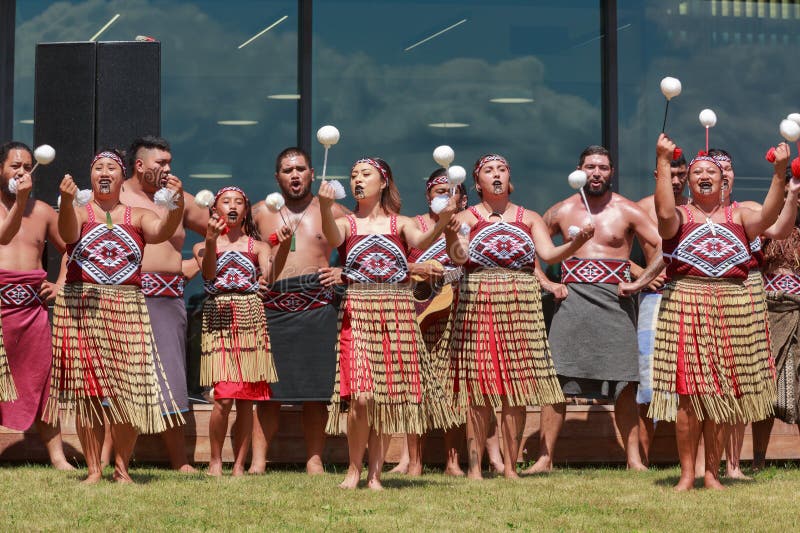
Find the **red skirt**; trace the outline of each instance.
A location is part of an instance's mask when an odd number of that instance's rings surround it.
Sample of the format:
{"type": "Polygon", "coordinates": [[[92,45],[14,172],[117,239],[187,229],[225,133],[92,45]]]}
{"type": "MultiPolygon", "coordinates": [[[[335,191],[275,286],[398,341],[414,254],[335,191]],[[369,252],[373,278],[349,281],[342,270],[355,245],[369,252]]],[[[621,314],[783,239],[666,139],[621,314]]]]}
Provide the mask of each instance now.
{"type": "Polygon", "coordinates": [[[265,401],[270,399],[271,392],[269,384],[265,381],[255,382],[238,382],[225,381],[214,384],[214,399],[230,399],[260,401],[265,401]]]}

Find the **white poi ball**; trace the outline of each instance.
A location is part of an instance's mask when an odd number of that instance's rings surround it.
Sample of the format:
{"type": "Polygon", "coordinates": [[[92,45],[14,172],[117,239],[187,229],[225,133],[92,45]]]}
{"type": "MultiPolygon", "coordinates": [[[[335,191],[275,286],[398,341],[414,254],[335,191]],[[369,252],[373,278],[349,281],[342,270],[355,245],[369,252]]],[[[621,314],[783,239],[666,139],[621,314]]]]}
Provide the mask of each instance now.
{"type": "Polygon", "coordinates": [[[154,195],[153,201],[155,205],[166,208],[171,211],[177,208],[177,192],[162,186],[154,195]]]}
{"type": "Polygon", "coordinates": [[[582,230],[578,226],[572,225],[568,227],[568,237],[571,239],[575,239],[581,231],[582,230]]]}
{"type": "Polygon", "coordinates": [[[680,80],[676,78],[672,77],[666,77],[661,80],[660,86],[662,94],[669,100],[681,93],[682,87],[680,80]]]}
{"type": "Polygon", "coordinates": [[[10,193],[14,195],[16,195],[18,190],[18,181],[15,177],[11,177],[8,181],[7,187],[10,193]]]}
{"type": "Polygon", "coordinates": [[[448,181],[451,186],[456,186],[460,185],[465,181],[466,175],[466,171],[463,166],[455,165],[450,167],[447,172],[448,177],[448,181]]]}
{"type": "Polygon", "coordinates": [[[449,201],[449,197],[441,195],[434,197],[431,201],[430,206],[431,210],[434,214],[438,214],[442,212],[447,206],[449,201]]]}
{"type": "Polygon", "coordinates": [[[340,138],[340,134],[339,130],[335,127],[331,125],[326,125],[317,130],[317,139],[323,146],[328,147],[332,146],[337,144],[340,138]]]}
{"type": "Polygon", "coordinates": [[[42,165],[47,165],[52,162],[55,158],[56,153],[54,148],[51,145],[44,144],[37,147],[34,151],[34,157],[37,162],[42,165]]]}
{"type": "Polygon", "coordinates": [[[699,115],[699,120],[702,125],[707,128],[714,127],[717,121],[717,117],[714,111],[710,109],[703,109],[699,115]]]}
{"type": "Polygon", "coordinates": [[[799,124],[793,120],[785,119],[781,121],[779,128],[780,133],[784,139],[790,142],[794,142],[800,139],[800,124],[799,124]]]}
{"type": "Polygon", "coordinates": [[[329,182],[334,192],[334,199],[339,200],[346,198],[346,193],[344,187],[341,182],[334,180],[329,182]]]}
{"type": "Polygon", "coordinates": [[[211,190],[204,189],[197,192],[195,196],[195,204],[200,207],[207,208],[211,206],[213,202],[214,198],[214,194],[211,190]]]}
{"type": "Polygon", "coordinates": [[[787,120],[791,120],[795,122],[799,125],[800,125],[800,113],[790,113],[786,118],[787,120]]]}
{"type": "Polygon", "coordinates": [[[278,212],[284,207],[285,203],[285,198],[279,193],[275,192],[268,195],[265,200],[266,205],[270,211],[274,212],[278,212]]]}
{"type": "Polygon", "coordinates": [[[88,205],[92,198],[92,189],[83,189],[78,191],[73,201],[73,204],[78,207],[82,207],[88,205]]]}
{"type": "Polygon", "coordinates": [[[586,183],[588,179],[586,172],[582,170],[575,170],[569,174],[568,179],[569,184],[572,188],[577,190],[582,188],[586,183]]]}
{"type": "Polygon", "coordinates": [[[433,152],[433,158],[436,163],[442,167],[447,168],[453,162],[454,158],[454,150],[450,146],[446,145],[442,145],[435,148],[433,152]]]}

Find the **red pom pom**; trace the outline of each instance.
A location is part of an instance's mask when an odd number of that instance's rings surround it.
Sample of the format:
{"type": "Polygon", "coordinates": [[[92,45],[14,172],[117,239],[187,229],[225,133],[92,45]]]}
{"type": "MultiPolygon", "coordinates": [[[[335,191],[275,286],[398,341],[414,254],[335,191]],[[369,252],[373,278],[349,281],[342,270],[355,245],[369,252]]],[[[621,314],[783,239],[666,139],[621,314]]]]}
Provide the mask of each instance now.
{"type": "Polygon", "coordinates": [[[703,150],[699,150],[696,156],[697,157],[701,157],[709,155],[707,154],[709,153],[703,150]]]}
{"type": "Polygon", "coordinates": [[[800,157],[796,157],[798,158],[793,159],[791,164],[791,168],[792,174],[795,178],[800,178],[800,157]]]}
{"type": "Polygon", "coordinates": [[[765,159],[770,163],[774,163],[776,159],[776,154],[775,156],[776,148],[774,147],[769,148],[769,149],[765,155],[765,159]]]}
{"type": "Polygon", "coordinates": [[[275,233],[270,234],[268,238],[268,243],[273,247],[278,245],[280,241],[278,235],[274,232],[275,233]]]}
{"type": "Polygon", "coordinates": [[[227,225],[223,227],[220,233],[220,235],[225,235],[230,231],[230,227],[227,225]]]}
{"type": "Polygon", "coordinates": [[[681,158],[682,154],[682,150],[680,147],[676,147],[673,152],[673,156],[672,158],[673,160],[677,160],[681,158]]]}

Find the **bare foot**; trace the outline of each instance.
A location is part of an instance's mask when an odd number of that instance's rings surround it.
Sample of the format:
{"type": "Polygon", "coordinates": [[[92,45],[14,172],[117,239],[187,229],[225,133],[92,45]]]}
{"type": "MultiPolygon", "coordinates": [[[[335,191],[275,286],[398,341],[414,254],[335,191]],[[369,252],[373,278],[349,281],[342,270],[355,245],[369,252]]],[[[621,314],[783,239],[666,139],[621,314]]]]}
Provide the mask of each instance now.
{"type": "Polygon", "coordinates": [[[367,485],[369,489],[377,491],[383,491],[384,489],[379,479],[376,478],[368,480],[367,485]]]}
{"type": "Polygon", "coordinates": [[[718,490],[724,490],[725,488],[720,482],[718,478],[711,473],[707,472],[704,477],[704,484],[705,488],[709,489],[718,490]]]}
{"type": "Polygon", "coordinates": [[[690,476],[681,476],[677,484],[675,485],[674,490],[677,492],[691,491],[694,487],[694,475],[690,476]]]}
{"type": "Polygon", "coordinates": [[[408,463],[402,462],[397,464],[394,468],[389,471],[389,473],[393,473],[406,474],[408,473],[409,465],[408,463]]]}
{"type": "Polygon", "coordinates": [[[92,473],[94,474],[89,474],[86,479],[85,479],[80,483],[88,485],[96,484],[102,480],[102,473],[92,473]]]}
{"type": "Polygon", "coordinates": [[[508,468],[504,470],[503,476],[507,479],[519,479],[520,477],[517,473],[515,469],[511,468],[508,468]]]}
{"type": "Polygon", "coordinates": [[[266,471],[266,462],[252,462],[247,473],[252,474],[264,474],[266,471]]]}
{"type": "Polygon", "coordinates": [[[482,473],[480,469],[469,469],[467,474],[467,478],[473,480],[483,480],[483,478],[482,473]]]}
{"type": "Polygon", "coordinates": [[[531,475],[551,472],[553,469],[552,462],[549,456],[540,456],[534,464],[527,469],[523,470],[520,474],[527,475],[531,475]]]}
{"type": "Polygon", "coordinates": [[[178,468],[177,471],[181,473],[189,474],[196,473],[197,471],[192,465],[186,464],[178,468]]]}
{"type": "Polygon", "coordinates": [[[406,474],[411,477],[418,477],[422,475],[423,468],[421,463],[416,464],[409,464],[406,474]]]}
{"type": "Polygon", "coordinates": [[[324,474],[324,465],[319,457],[313,457],[307,461],[306,466],[306,471],[308,475],[317,475],[324,474]]]}
{"type": "Polygon", "coordinates": [[[207,475],[211,476],[218,477],[222,476],[222,465],[221,461],[219,462],[210,462],[208,468],[207,475]]]}
{"type": "Polygon", "coordinates": [[[726,472],[726,477],[733,479],[744,480],[752,480],[753,478],[744,474],[739,467],[734,469],[728,470],[726,472]]]}
{"type": "Polygon", "coordinates": [[[349,490],[356,489],[360,480],[360,471],[351,469],[348,469],[347,475],[344,480],[339,486],[340,488],[349,490]]]}
{"type": "Polygon", "coordinates": [[[497,474],[501,475],[504,473],[505,467],[503,463],[493,462],[495,461],[490,461],[490,466],[491,470],[495,472],[497,474]]]}
{"type": "Polygon", "coordinates": [[[645,471],[649,470],[647,466],[640,462],[632,463],[634,462],[630,462],[626,465],[628,470],[641,471],[645,471]]]}
{"type": "Polygon", "coordinates": [[[465,476],[465,472],[462,470],[458,464],[452,465],[448,464],[444,471],[444,475],[455,477],[461,477],[465,476]]]}
{"type": "Polygon", "coordinates": [[[71,471],[77,469],[65,459],[56,460],[51,462],[52,467],[56,470],[61,471],[71,471]]]}
{"type": "Polygon", "coordinates": [[[130,484],[134,483],[127,471],[115,468],[112,478],[114,482],[122,484],[130,484]]]}

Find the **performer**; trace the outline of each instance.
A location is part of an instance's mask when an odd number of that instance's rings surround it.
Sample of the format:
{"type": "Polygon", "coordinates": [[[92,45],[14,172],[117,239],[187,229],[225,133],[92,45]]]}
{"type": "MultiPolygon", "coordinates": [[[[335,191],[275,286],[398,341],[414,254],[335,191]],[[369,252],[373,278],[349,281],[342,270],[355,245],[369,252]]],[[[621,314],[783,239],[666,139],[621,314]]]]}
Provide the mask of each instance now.
{"type": "Polygon", "coordinates": [[[550,355],[541,308],[540,286],[533,272],[536,254],[546,262],[556,262],[571,254],[591,238],[595,228],[587,223],[566,243],[557,247],[553,245],[544,222],[538,214],[510,202],[511,174],[507,161],[500,155],[490,154],[480,158],[474,166],[473,175],[481,202],[469,208],[458,216],[458,222],[470,226],[469,237],[447,234],[450,256],[455,263],[465,265],[466,275],[462,278],[452,335],[450,373],[454,388],[456,405],[467,414],[468,478],[481,479],[481,462],[490,421],[496,409],[502,407],[501,419],[503,440],[504,477],[517,478],[516,466],[524,422],[526,405],[546,405],[563,401],[550,355]]]}
{"type": "MultiPolygon", "coordinates": [[[[653,350],[658,312],[662,296],[663,287],[666,282],[666,276],[662,271],[651,284],[639,294],[637,323],[639,379],[636,399],[639,415],[639,443],[643,465],[649,465],[649,453],[655,431],[655,422],[646,416],[652,396],[652,370],[653,350]]],[[[676,205],[686,205],[690,200],[684,193],[688,175],[686,158],[682,155],[670,162],[671,184],[676,205]]],[[[657,224],[654,195],[649,195],[636,203],[648,216],[653,223],[657,224]]],[[[643,272],[642,267],[631,262],[631,275],[637,280],[643,272]]],[[[654,169],[654,177],[658,173],[654,169]]]]}
{"type": "MultiPolygon", "coordinates": [[[[165,373],[158,376],[162,394],[170,390],[179,411],[184,414],[189,408],[186,374],[186,335],[187,321],[185,304],[183,299],[185,279],[182,273],[182,250],[185,240],[187,227],[204,237],[208,218],[208,210],[197,206],[192,195],[184,191],[184,212],[182,222],[172,236],[165,243],[146,245],[142,262],[142,290],[151,320],[154,337],[165,373]]],[[[134,140],[128,152],[131,177],[123,183],[120,200],[126,205],[148,209],[163,217],[168,213],[166,207],[155,205],[154,195],[165,183],[171,173],[172,155],[170,145],[164,138],[145,136],[134,140]]],[[[174,413],[163,413],[174,419],[162,436],[172,468],[179,471],[189,473],[195,471],[187,459],[183,424],[178,424],[174,413]]]]}
{"type": "Polygon", "coordinates": [[[381,490],[380,475],[390,433],[422,433],[431,428],[452,426],[455,420],[417,324],[411,293],[406,283],[409,277],[405,250],[407,246],[425,250],[437,239],[449,222],[455,210],[455,199],[451,198],[436,224],[426,232],[419,231],[412,219],[397,215],[402,205],[389,165],[381,159],[366,158],[356,161],[351,172],[351,190],[357,202],[356,214],[335,220],[332,209],[335,192],[329,183],[323,183],[318,194],[324,234],[329,243],[337,248],[344,243],[346,252],[344,275],[349,285],[340,309],[336,380],[327,428],[328,433],[340,433],[340,413],[347,411],[347,432],[350,464],[342,488],[355,489],[360,479],[364,454],[368,441],[370,452],[367,484],[370,489],[381,490]]]}
{"type": "Polygon", "coordinates": [[[177,206],[162,219],[149,210],[127,206],[120,202],[120,192],[125,173],[124,162],[117,151],[102,151],[95,156],[91,165],[92,200],[85,208],[73,206],[79,189],[70,175],[66,174],[60,185],[61,205],[58,217],[59,234],[67,246],[68,259],[65,285],[57,294],[53,316],[53,359],[50,392],[43,419],[52,423],[58,422],[59,403],[77,414],[76,426],[88,467],[88,484],[101,480],[101,451],[104,435],[104,416],[109,419],[117,453],[113,478],[117,481],[131,482],[127,468],[136,438],[136,432],[157,433],[164,431],[173,420],[162,416],[162,412],[178,412],[171,391],[161,392],[156,374],[164,372],[153,340],[149,316],[140,287],[143,244],[163,242],[173,235],[183,216],[183,192],[180,180],[171,175],[165,185],[175,196],[177,206]]]}
{"type": "MultiPolygon", "coordinates": [[[[210,296],[203,305],[201,372],[201,386],[214,385],[214,405],[209,425],[210,457],[208,475],[222,476],[222,449],[227,431],[229,414],[235,402],[236,414],[232,438],[235,458],[233,476],[244,476],[244,467],[251,440],[254,401],[264,401],[271,397],[268,383],[277,381],[263,305],[258,293],[260,286],[270,282],[283,266],[288,246],[279,246],[274,265],[272,244],[261,242],[252,219],[250,201],[239,187],[224,187],[217,192],[213,205],[213,212],[208,222],[205,241],[194,245],[194,255],[201,268],[205,290],[210,296]]],[[[291,236],[289,228],[285,227],[275,234],[276,245],[291,236]]]]}
{"type": "MultiPolygon", "coordinates": [[[[281,403],[302,403],[302,421],[306,451],[306,471],[310,474],[324,473],[322,458],[325,442],[325,427],[327,419],[327,402],[331,397],[335,372],[335,357],[337,311],[333,286],[341,280],[341,269],[329,266],[333,248],[323,237],[318,201],[310,190],[315,173],[307,154],[300,148],[292,147],[284,150],[277,156],[275,178],[286,203],[279,214],[271,211],[261,201],[253,207],[253,216],[256,227],[262,236],[268,236],[282,226],[284,218],[290,223],[296,247],[289,252],[285,265],[266,295],[265,306],[273,355],[280,381],[271,386],[271,402],[257,402],[254,424],[250,473],[264,473],[266,464],[268,445],[278,429],[281,403]]],[[[334,217],[340,217],[350,213],[343,205],[334,204],[334,217]]]]}
{"type": "MultiPolygon", "coordinates": [[[[568,286],[568,296],[559,303],[554,314],[549,335],[555,366],[565,395],[613,399],[615,403],[614,416],[625,449],[628,469],[644,470],[639,449],[638,412],[635,399],[638,376],[638,350],[634,294],[648,283],[630,283],[629,262],[634,237],[639,240],[646,255],[648,269],[661,270],[660,241],[654,224],[637,204],[610,190],[614,167],[609,151],[602,146],[589,146],[581,153],[578,168],[589,176],[584,191],[597,229],[593,238],[577,250],[575,255],[562,263],[562,282],[568,286]]],[[[552,469],[553,451],[566,414],[566,405],[543,406],[539,458],[526,473],[546,472],[552,469]]],[[[567,239],[569,226],[578,225],[589,216],[580,195],[575,194],[551,207],[543,216],[551,235],[559,234],[567,239]]]]}
{"type": "Polygon", "coordinates": [[[31,171],[34,162],[31,149],[23,143],[11,141],[0,146],[0,202],[3,206],[0,210],[0,259],[0,312],[2,316],[2,335],[8,359],[8,364],[17,394],[16,400],[0,402],[0,425],[19,431],[25,431],[34,424],[47,449],[51,464],[58,470],[75,470],[64,455],[59,422],[52,426],[43,422],[40,417],[48,395],[52,349],[50,325],[47,313],[47,302],[54,300],[57,286],[47,281],[42,262],[46,239],[62,254],[66,246],[58,233],[56,211],[44,202],[27,198],[32,186],[31,171]],[[10,179],[17,179],[17,193],[9,191],[10,179]],[[15,224],[20,230],[8,240],[9,231],[15,224]]]}
{"type": "MultiPolygon", "coordinates": [[[[787,171],[787,197],[785,205],[791,210],[784,209],[775,225],[775,234],[764,243],[764,267],[763,274],[769,315],[770,339],[775,360],[777,379],[777,400],[775,406],[775,416],[788,424],[800,424],[800,354],[797,349],[800,338],[800,220],[797,216],[797,209],[800,196],[800,180],[793,180],[787,171]],[[785,214],[790,223],[782,224],[785,214]]],[[[752,423],[753,441],[753,469],[763,469],[774,417],[752,423]]]]}
{"type": "Polygon", "coordinates": [[[705,468],[704,483],[707,488],[722,489],[717,473],[730,422],[760,420],[770,415],[775,398],[774,369],[770,358],[764,358],[757,339],[766,326],[758,325],[748,316],[752,313],[751,298],[744,285],[750,258],[748,243],[775,222],[781,210],[785,170],[789,155],[788,144],[778,146],[773,179],[761,212],[725,205],[722,187],[722,170],[717,159],[700,154],[689,164],[689,185],[693,199],[691,204],[677,208],[668,180],[670,158],[676,145],[662,133],[657,144],[656,210],[670,282],[665,288],[658,319],[653,366],[653,395],[649,415],[655,418],[676,421],[676,436],[681,466],[681,476],[675,490],[693,489],[698,440],[702,432],[705,444],[705,468]]]}
{"type": "MultiPolygon", "coordinates": [[[[430,289],[433,298],[433,288],[436,284],[446,282],[451,284],[457,290],[457,281],[461,274],[461,269],[451,261],[447,254],[446,239],[442,236],[426,250],[412,248],[408,254],[408,271],[417,281],[415,286],[425,293],[430,289]]],[[[436,354],[435,348],[437,343],[450,329],[452,322],[452,312],[443,311],[437,318],[435,314],[420,325],[426,347],[432,354],[439,355],[435,361],[437,368],[436,370],[446,381],[449,363],[449,354],[436,354]]],[[[400,463],[389,472],[418,476],[422,474],[422,436],[410,432],[406,437],[400,463]]],[[[444,430],[444,437],[446,454],[445,475],[463,476],[458,457],[459,443],[464,440],[463,427],[444,430]]],[[[447,176],[447,169],[439,168],[432,173],[426,182],[426,200],[429,205],[437,197],[449,197],[451,190],[447,176]]],[[[416,227],[425,233],[438,222],[439,216],[430,209],[427,214],[415,216],[416,227]]],[[[455,198],[458,212],[463,211],[467,205],[467,193],[464,185],[460,184],[456,190],[455,198]]],[[[495,434],[494,447],[489,456],[502,466],[498,442],[495,434]]],[[[415,299],[418,292],[415,287],[415,299]]],[[[422,304],[417,304],[418,311],[422,304]]],[[[453,309],[452,304],[448,311],[453,309]]]]}

